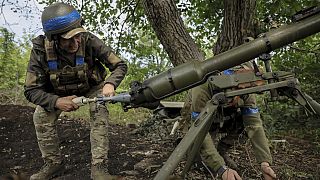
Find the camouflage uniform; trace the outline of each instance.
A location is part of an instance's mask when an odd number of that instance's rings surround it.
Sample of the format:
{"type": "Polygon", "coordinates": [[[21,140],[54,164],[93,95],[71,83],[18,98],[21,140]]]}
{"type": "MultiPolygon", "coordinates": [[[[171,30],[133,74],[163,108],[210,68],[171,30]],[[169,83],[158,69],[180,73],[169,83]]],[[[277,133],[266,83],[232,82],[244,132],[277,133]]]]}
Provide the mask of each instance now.
{"type": "MultiPolygon", "coordinates": [[[[59,94],[56,93],[50,80],[48,62],[46,58],[46,50],[44,44],[45,40],[45,36],[39,36],[33,40],[33,47],[27,72],[25,87],[25,97],[31,102],[37,105],[33,118],[39,146],[42,156],[46,163],[60,163],[62,159],[59,147],[59,142],[56,127],[56,123],[61,111],[55,108],[55,104],[58,98],[72,95],[92,97],[96,96],[101,93],[102,88],[106,83],[110,83],[117,87],[124,77],[127,71],[127,66],[124,61],[115,56],[110,47],[106,46],[99,38],[88,32],[83,34],[82,41],[85,46],[85,55],[84,60],[88,65],[88,70],[87,74],[89,81],[90,90],[83,92],[67,92],[59,94]],[[105,79],[107,74],[104,66],[111,70],[111,75],[105,79]]],[[[91,130],[90,135],[92,159],[92,164],[96,164],[107,160],[108,144],[107,132],[108,120],[108,111],[106,106],[103,104],[90,103],[90,122],[91,130]]],[[[75,63],[74,56],[70,57],[61,50],[56,51],[59,65],[59,69],[68,66],[74,67],[75,63]]]]}
{"type": "Polygon", "coordinates": [[[189,90],[185,99],[183,107],[182,107],[180,112],[181,116],[181,118],[179,122],[179,129],[184,133],[186,133],[188,130],[191,124],[191,118],[190,114],[191,112],[192,98],[191,96],[192,90],[189,90]]]}
{"type": "MultiPolygon", "coordinates": [[[[244,127],[250,140],[252,144],[256,159],[259,163],[264,162],[272,163],[272,159],[267,139],[265,134],[260,116],[258,109],[256,105],[256,98],[254,94],[247,95],[241,96],[234,108],[240,108],[244,127]]],[[[200,150],[200,153],[204,162],[209,166],[209,168],[215,172],[221,167],[226,164],[223,157],[219,154],[217,150],[209,133],[208,133],[205,138],[202,146],[200,150]]],[[[213,88],[210,83],[206,83],[192,89],[192,104],[191,109],[192,115],[192,119],[196,118],[205,106],[207,101],[209,101],[215,93],[213,88]]],[[[236,69],[240,67],[236,67],[236,69]]]]}

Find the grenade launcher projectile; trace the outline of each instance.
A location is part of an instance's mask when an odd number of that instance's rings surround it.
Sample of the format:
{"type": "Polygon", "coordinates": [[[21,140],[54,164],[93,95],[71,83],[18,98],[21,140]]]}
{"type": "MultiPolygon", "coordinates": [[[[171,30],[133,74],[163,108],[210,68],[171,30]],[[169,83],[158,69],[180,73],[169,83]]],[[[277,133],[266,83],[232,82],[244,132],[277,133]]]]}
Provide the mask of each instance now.
{"type": "Polygon", "coordinates": [[[118,103],[116,102],[125,103],[130,103],[130,99],[131,97],[129,94],[125,93],[120,93],[120,94],[113,96],[109,97],[103,96],[91,98],[87,98],[83,96],[74,98],[72,101],[79,106],[84,106],[82,105],[88,104],[92,102],[103,102],[118,103]]]}

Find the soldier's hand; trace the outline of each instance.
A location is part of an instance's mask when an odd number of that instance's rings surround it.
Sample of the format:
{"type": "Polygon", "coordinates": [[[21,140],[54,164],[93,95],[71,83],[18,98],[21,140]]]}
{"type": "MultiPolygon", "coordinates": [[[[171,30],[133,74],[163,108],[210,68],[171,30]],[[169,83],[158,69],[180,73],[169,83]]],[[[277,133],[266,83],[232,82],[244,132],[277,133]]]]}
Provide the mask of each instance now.
{"type": "Polygon", "coordinates": [[[235,170],[228,168],[222,175],[222,180],[242,180],[242,179],[235,170]]]}
{"type": "Polygon", "coordinates": [[[62,97],[58,98],[56,102],[55,107],[62,111],[68,112],[76,110],[80,107],[71,100],[75,98],[78,96],[72,95],[74,96],[70,96],[62,97]]]}
{"type": "Polygon", "coordinates": [[[272,168],[270,167],[269,163],[265,162],[262,162],[261,165],[261,170],[263,174],[265,180],[272,180],[276,179],[276,175],[272,168]]]}
{"type": "Polygon", "coordinates": [[[110,95],[110,97],[115,95],[115,89],[113,84],[107,83],[106,83],[103,88],[102,93],[103,95],[109,97],[110,95]]]}

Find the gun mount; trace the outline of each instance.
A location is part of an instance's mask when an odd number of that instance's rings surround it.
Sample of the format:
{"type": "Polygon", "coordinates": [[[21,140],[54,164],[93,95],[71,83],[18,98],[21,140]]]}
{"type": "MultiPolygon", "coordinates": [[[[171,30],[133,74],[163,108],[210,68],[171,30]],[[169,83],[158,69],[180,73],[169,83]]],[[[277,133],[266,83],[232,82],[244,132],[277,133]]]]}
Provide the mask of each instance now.
{"type": "Polygon", "coordinates": [[[219,109],[232,106],[232,102],[235,98],[246,94],[259,93],[274,90],[278,96],[286,96],[294,100],[305,108],[309,113],[320,115],[320,105],[309,96],[301,91],[299,85],[299,81],[295,78],[293,73],[281,71],[274,72],[258,73],[251,71],[242,72],[228,75],[213,75],[208,78],[208,83],[217,90],[218,93],[214,95],[210,101],[208,101],[205,107],[202,111],[180,143],[173,152],[165,164],[156,175],[155,179],[157,180],[166,179],[178,165],[178,164],[188,152],[187,158],[188,156],[187,162],[184,168],[183,175],[188,171],[192,164],[193,160],[200,148],[204,138],[208,132],[212,124],[220,125],[221,128],[225,120],[224,118],[213,118],[216,117],[224,117],[224,113],[217,110],[219,109]],[[221,115],[216,116],[217,112],[221,115]]]}
{"type": "Polygon", "coordinates": [[[309,113],[316,114],[320,114],[320,104],[315,101],[309,96],[301,91],[298,81],[292,73],[280,71],[278,72],[271,72],[268,57],[263,57],[273,50],[320,32],[320,7],[315,7],[303,12],[299,15],[295,16],[295,22],[270,31],[262,35],[261,37],[201,62],[197,61],[188,62],[168,70],[142,82],[133,82],[132,86],[129,93],[131,96],[131,101],[128,106],[135,107],[142,106],[147,103],[152,103],[202,84],[207,81],[217,88],[220,93],[215,94],[205,107],[182,140],[173,152],[167,161],[157,174],[154,179],[159,180],[167,179],[187,153],[188,158],[183,173],[184,174],[188,171],[196,154],[199,150],[205,136],[213,123],[222,124],[224,119],[216,119],[214,118],[219,108],[228,105],[228,100],[236,96],[240,96],[246,94],[259,93],[269,91],[274,100],[279,96],[286,96],[293,99],[305,108],[309,113]],[[266,73],[261,73],[247,72],[242,74],[224,75],[216,75],[220,72],[251,60],[262,55],[265,62],[266,73]]]}

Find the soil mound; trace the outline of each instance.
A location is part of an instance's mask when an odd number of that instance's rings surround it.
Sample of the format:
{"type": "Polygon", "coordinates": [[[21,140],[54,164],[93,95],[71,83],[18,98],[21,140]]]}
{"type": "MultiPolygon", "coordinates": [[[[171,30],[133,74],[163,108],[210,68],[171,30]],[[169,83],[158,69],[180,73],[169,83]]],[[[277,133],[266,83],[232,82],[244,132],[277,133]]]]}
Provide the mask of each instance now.
{"type": "MultiPolygon", "coordinates": [[[[126,179],[152,179],[174,149],[175,143],[175,139],[165,138],[156,139],[151,136],[143,136],[131,132],[134,130],[125,126],[111,125],[109,128],[110,146],[108,166],[111,174],[123,176],[126,179]]],[[[43,164],[40,152],[38,148],[32,117],[34,109],[28,106],[8,105],[0,105],[0,175],[11,174],[19,174],[23,177],[28,177],[39,169],[43,164]]],[[[320,179],[320,169],[319,142],[311,142],[293,137],[281,137],[286,140],[284,144],[280,142],[273,145],[272,151],[274,160],[273,167],[280,179],[320,179]]],[[[58,122],[58,129],[60,137],[60,146],[67,165],[68,171],[63,175],[54,179],[90,179],[90,144],[89,129],[87,124],[81,120],[69,119],[63,116],[58,122]]],[[[230,157],[237,163],[243,179],[262,179],[260,174],[259,167],[255,162],[250,146],[246,144],[237,146],[229,152],[230,157]]],[[[201,164],[192,168],[186,179],[212,179],[207,170],[201,164]]],[[[183,162],[175,171],[175,173],[181,173],[183,162]]]]}

